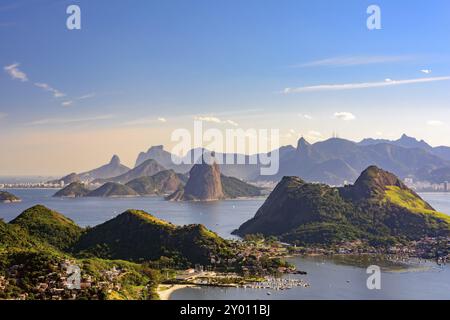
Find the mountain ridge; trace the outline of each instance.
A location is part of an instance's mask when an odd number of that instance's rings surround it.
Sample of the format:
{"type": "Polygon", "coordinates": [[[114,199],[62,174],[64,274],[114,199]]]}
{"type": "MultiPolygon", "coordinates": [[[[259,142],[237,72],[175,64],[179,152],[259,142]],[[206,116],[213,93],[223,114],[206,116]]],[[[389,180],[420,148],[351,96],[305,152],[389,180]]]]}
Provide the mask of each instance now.
{"type": "Polygon", "coordinates": [[[450,217],[438,212],[405,185],[393,174],[373,166],[364,171],[356,181],[354,185],[337,188],[321,184],[308,183],[297,177],[284,177],[264,203],[253,218],[244,223],[233,233],[241,236],[258,233],[277,236],[282,240],[302,245],[311,244],[327,245],[363,239],[368,242],[382,244],[418,240],[425,237],[450,237],[450,217]]]}

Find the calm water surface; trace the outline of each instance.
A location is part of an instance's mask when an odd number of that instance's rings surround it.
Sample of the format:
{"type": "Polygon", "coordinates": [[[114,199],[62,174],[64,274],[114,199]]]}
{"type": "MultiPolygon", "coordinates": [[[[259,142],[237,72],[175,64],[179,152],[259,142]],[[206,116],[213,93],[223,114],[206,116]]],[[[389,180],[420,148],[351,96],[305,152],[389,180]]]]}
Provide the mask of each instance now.
{"type": "MultiPolygon", "coordinates": [[[[429,262],[417,262],[406,265],[393,265],[384,261],[369,261],[360,257],[348,258],[295,257],[290,260],[300,269],[308,272],[307,276],[290,276],[302,278],[310,284],[311,288],[295,288],[283,291],[270,291],[271,295],[267,294],[269,290],[206,288],[190,288],[177,291],[172,294],[171,299],[192,299],[196,300],[207,299],[302,299],[450,299],[450,266],[441,267],[429,262]],[[371,291],[367,289],[365,267],[374,264],[382,266],[382,290],[371,291]]],[[[36,204],[42,204],[67,216],[82,226],[94,226],[112,218],[128,209],[140,209],[178,225],[197,223],[203,224],[223,237],[232,238],[231,232],[254,215],[264,200],[235,200],[207,203],[179,203],[167,202],[158,197],[110,199],[94,198],[66,199],[52,198],[56,190],[35,189],[9,190],[22,199],[22,203],[12,204],[0,204],[0,218],[9,221],[17,216],[24,210],[36,204]]],[[[440,193],[425,193],[420,195],[439,211],[450,214],[450,194],[440,193]]]]}

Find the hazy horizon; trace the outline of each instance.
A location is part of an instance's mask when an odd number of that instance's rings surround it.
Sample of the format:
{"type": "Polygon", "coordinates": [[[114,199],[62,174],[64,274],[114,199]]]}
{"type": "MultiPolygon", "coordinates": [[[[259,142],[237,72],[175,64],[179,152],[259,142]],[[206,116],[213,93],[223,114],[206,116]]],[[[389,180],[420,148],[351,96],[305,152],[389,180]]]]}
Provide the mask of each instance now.
{"type": "Polygon", "coordinates": [[[83,172],[107,163],[113,154],[118,154],[125,165],[133,166],[138,154],[154,145],[172,146],[171,133],[178,128],[191,129],[195,119],[202,119],[210,128],[280,129],[280,145],[295,145],[302,135],[311,143],[328,139],[335,134],[344,139],[359,141],[365,138],[397,139],[404,133],[435,146],[450,145],[450,42],[450,3],[445,0],[435,0],[425,3],[380,0],[382,30],[367,30],[367,8],[373,1],[351,0],[339,3],[323,0],[245,1],[198,1],[191,3],[179,0],[156,2],[136,0],[131,4],[116,0],[77,1],[82,13],[82,30],[69,31],[66,27],[68,1],[49,2],[45,0],[23,1],[4,0],[0,6],[0,35],[2,39],[0,63],[0,174],[9,176],[44,175],[58,176],[73,172],[83,172]]]}

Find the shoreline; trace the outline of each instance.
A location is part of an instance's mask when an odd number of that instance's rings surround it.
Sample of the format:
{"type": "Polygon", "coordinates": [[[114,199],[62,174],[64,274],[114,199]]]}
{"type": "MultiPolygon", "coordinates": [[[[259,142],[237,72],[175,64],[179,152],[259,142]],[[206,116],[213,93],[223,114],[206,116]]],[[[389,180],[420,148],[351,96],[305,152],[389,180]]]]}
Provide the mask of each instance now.
{"type": "Polygon", "coordinates": [[[170,296],[176,291],[181,289],[198,287],[199,286],[188,284],[184,285],[180,284],[173,285],[167,284],[159,284],[157,288],[157,293],[160,299],[160,300],[165,301],[170,300],[170,296]]]}

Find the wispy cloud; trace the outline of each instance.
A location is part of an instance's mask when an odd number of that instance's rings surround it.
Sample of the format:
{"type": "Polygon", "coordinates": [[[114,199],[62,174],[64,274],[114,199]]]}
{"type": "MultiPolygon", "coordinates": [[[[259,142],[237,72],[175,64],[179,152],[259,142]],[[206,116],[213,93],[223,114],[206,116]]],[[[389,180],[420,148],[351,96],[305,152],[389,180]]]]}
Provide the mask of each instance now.
{"type": "Polygon", "coordinates": [[[285,88],[283,92],[286,94],[301,93],[305,92],[326,91],[350,90],[359,89],[378,88],[383,87],[413,84],[435,82],[442,81],[446,81],[450,80],[450,76],[445,76],[443,77],[415,78],[415,79],[398,80],[386,79],[385,81],[375,82],[356,83],[340,84],[328,84],[312,86],[308,86],[295,88],[285,88]]]}
{"type": "Polygon", "coordinates": [[[24,82],[28,81],[28,79],[27,75],[18,68],[21,65],[18,63],[14,63],[16,64],[9,65],[4,67],[4,70],[10,75],[12,79],[17,80],[24,82]]]}
{"type": "Polygon", "coordinates": [[[428,69],[424,69],[420,70],[422,73],[427,74],[431,74],[432,72],[432,70],[428,69]]]}
{"type": "Polygon", "coordinates": [[[5,113],[0,113],[0,120],[4,118],[6,118],[7,114],[5,113]]]}
{"type": "Polygon", "coordinates": [[[79,101],[89,99],[94,97],[97,95],[94,93],[88,93],[90,94],[83,95],[75,98],[71,100],[64,101],[60,104],[65,107],[73,105],[76,101],[79,101]]]}
{"type": "Polygon", "coordinates": [[[83,95],[75,99],[78,100],[83,100],[92,98],[96,96],[96,93],[88,93],[90,94],[83,95]]]}
{"type": "Polygon", "coordinates": [[[444,125],[444,123],[442,121],[438,120],[429,120],[428,122],[427,120],[427,125],[435,127],[439,127],[444,125]]]}
{"type": "Polygon", "coordinates": [[[49,118],[37,120],[30,123],[28,124],[33,126],[46,125],[61,125],[88,122],[105,120],[109,120],[115,118],[115,116],[113,115],[102,115],[98,116],[79,118],[49,118]]]}
{"type": "Polygon", "coordinates": [[[34,83],[35,86],[44,90],[45,91],[52,93],[55,98],[59,98],[64,97],[67,95],[63,93],[49,85],[45,83],[34,83]]]}
{"type": "Polygon", "coordinates": [[[135,120],[131,120],[124,123],[123,124],[123,125],[128,126],[134,126],[151,125],[159,122],[162,123],[166,123],[167,121],[167,119],[163,117],[157,117],[159,118],[151,117],[149,118],[140,118],[135,120]]]}
{"type": "Polygon", "coordinates": [[[68,101],[64,101],[60,104],[65,107],[66,107],[70,106],[75,102],[71,100],[68,101]]]}
{"type": "Polygon", "coordinates": [[[224,120],[214,116],[197,116],[193,118],[198,121],[200,121],[213,123],[222,124],[228,124],[236,127],[240,125],[236,122],[232,120],[224,120]]]}
{"type": "Polygon", "coordinates": [[[346,121],[351,121],[356,119],[356,116],[353,114],[349,112],[336,112],[335,114],[334,112],[334,117],[341,120],[346,121]]]}
{"type": "Polygon", "coordinates": [[[290,66],[295,68],[318,67],[340,67],[353,66],[375,64],[389,63],[396,62],[412,60],[415,58],[411,56],[347,56],[345,57],[335,57],[319,60],[311,61],[306,63],[290,66]]]}

